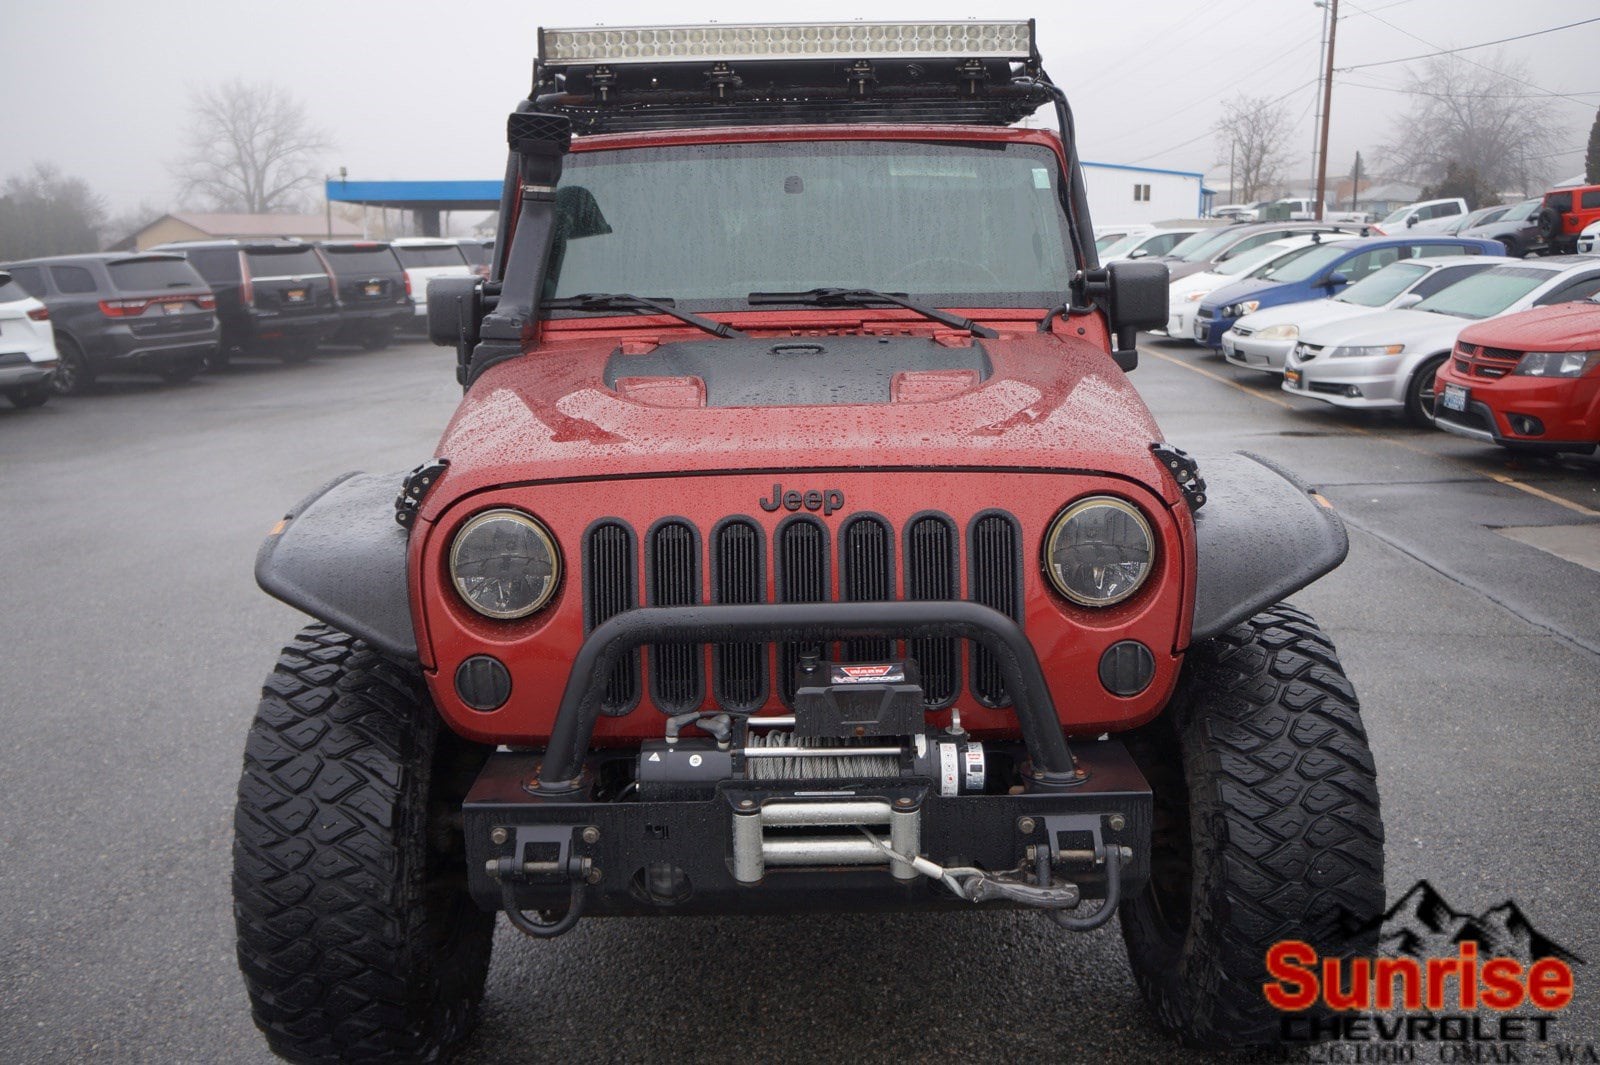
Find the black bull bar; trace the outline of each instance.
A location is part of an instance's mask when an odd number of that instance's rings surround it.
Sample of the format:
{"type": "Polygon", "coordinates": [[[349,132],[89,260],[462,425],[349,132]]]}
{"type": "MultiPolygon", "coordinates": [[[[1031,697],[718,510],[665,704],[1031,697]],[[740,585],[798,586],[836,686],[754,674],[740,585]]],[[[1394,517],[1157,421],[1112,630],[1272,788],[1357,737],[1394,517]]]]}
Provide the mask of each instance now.
{"type": "Polygon", "coordinates": [[[578,791],[608,677],[624,656],[645,644],[819,642],[866,638],[907,639],[953,637],[974,641],[992,655],[1001,672],[1031,761],[1034,787],[1056,791],[1078,783],[1075,764],[1035,651],[1016,622],[992,608],[974,602],[949,600],[649,607],[626,611],[599,625],[586,639],[574,660],[539,774],[540,790],[546,794],[578,791]]]}

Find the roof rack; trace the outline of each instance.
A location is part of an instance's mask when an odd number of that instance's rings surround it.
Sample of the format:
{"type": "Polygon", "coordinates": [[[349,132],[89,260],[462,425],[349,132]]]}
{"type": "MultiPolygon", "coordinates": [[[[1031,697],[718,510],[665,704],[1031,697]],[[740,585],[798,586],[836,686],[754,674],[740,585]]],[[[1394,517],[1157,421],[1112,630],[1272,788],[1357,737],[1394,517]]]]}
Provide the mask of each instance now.
{"type": "Polygon", "coordinates": [[[592,133],[717,126],[816,123],[859,123],[1009,125],[1053,100],[1036,51],[1033,20],[939,22],[850,22],[760,25],[752,24],[540,30],[534,92],[539,110],[569,116],[575,132],[592,133]]]}

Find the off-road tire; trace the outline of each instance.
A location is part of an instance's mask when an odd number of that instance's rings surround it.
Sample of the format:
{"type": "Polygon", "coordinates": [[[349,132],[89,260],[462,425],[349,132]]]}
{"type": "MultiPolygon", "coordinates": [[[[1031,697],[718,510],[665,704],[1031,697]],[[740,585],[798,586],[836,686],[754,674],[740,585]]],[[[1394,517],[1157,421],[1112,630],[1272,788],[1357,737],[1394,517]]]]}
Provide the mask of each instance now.
{"type": "Polygon", "coordinates": [[[48,380],[43,382],[12,388],[5,393],[7,399],[15,407],[19,409],[27,409],[41,406],[51,398],[53,392],[48,380]]]}
{"type": "Polygon", "coordinates": [[[1561,233],[1561,216],[1555,209],[1549,206],[1542,206],[1536,214],[1537,227],[1542,238],[1549,244],[1554,245],[1561,233]]]}
{"type": "Polygon", "coordinates": [[[1432,428],[1435,424],[1434,404],[1436,397],[1434,383],[1438,373],[1449,356],[1440,354],[1428,358],[1414,371],[1407,383],[1404,400],[1406,418],[1413,425],[1420,428],[1432,428]]]}
{"type": "Polygon", "coordinates": [[[1374,766],[1353,692],[1331,643],[1307,614],[1282,603],[1189,650],[1177,692],[1165,714],[1129,737],[1130,747],[1153,788],[1152,879],[1142,892],[1120,906],[1121,925],[1135,979],[1157,1021],[1189,1045],[1223,1049],[1272,1045],[1279,1040],[1281,1015],[1263,997],[1266,952],[1278,940],[1303,940],[1325,956],[1371,955],[1377,944],[1376,922],[1384,908],[1383,834],[1374,766]]]}
{"type": "Polygon", "coordinates": [[[247,745],[235,819],[233,890],[238,955],[256,1023],[277,1055],[298,1062],[432,1062],[444,1058],[471,1027],[489,963],[494,916],[478,909],[467,895],[459,803],[487,753],[441,727],[417,670],[381,656],[348,634],[320,624],[307,627],[284,651],[266,683],[247,745]]]}

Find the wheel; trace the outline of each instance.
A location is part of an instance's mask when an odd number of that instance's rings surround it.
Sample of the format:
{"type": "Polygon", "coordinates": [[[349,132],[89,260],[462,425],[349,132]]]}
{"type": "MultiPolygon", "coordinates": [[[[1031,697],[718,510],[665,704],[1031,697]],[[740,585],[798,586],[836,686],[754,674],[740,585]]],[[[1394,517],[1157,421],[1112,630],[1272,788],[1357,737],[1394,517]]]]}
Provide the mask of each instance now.
{"type": "Polygon", "coordinates": [[[189,381],[195,377],[206,367],[207,359],[203,356],[189,359],[167,366],[160,371],[160,376],[169,383],[177,384],[189,381]]]}
{"type": "Polygon", "coordinates": [[[10,389],[5,394],[9,402],[16,408],[25,409],[41,406],[48,401],[53,392],[48,378],[46,381],[10,389]]]}
{"type": "Polygon", "coordinates": [[[1505,250],[1505,255],[1514,258],[1521,258],[1526,255],[1526,251],[1521,245],[1519,240],[1515,237],[1508,236],[1499,238],[1505,250]]]}
{"type": "Polygon", "coordinates": [[[446,1056],[469,1030],[483,990],[495,917],[476,908],[467,892],[459,805],[487,754],[440,726],[417,669],[385,658],[349,635],[319,623],[308,627],[285,649],[267,681],[248,740],[236,806],[233,887],[238,956],[255,1020],[274,1052],[292,1061],[436,1061],[446,1056]]]}
{"type": "Polygon", "coordinates": [[[1434,408],[1436,393],[1436,377],[1448,356],[1442,354],[1431,357],[1423,362],[1413,374],[1407,385],[1405,396],[1405,415],[1413,425],[1423,428],[1433,427],[1435,423],[1434,408]]]}
{"type": "Polygon", "coordinates": [[[1119,914],[1133,974],[1157,1021],[1191,1045],[1222,1049],[1270,1045],[1280,1040],[1280,1013],[1264,999],[1265,951],[1283,939],[1303,940],[1325,957],[1372,955],[1384,906],[1383,836],[1374,766],[1352,690],[1331,643],[1308,615],[1282,603],[1190,649],[1173,703],[1159,719],[1129,736],[1130,748],[1153,788],[1152,878],[1142,892],[1122,904],[1119,914]]]}
{"type": "Polygon", "coordinates": [[[86,391],[93,383],[94,373],[88,364],[80,345],[70,337],[58,333],[55,339],[58,356],[57,368],[50,379],[51,388],[56,395],[73,395],[86,391]]]}
{"type": "Polygon", "coordinates": [[[304,363],[311,359],[315,352],[315,345],[309,343],[304,346],[300,343],[288,342],[281,345],[276,353],[283,363],[291,365],[304,363]]]}
{"type": "Polygon", "coordinates": [[[1560,233],[1561,221],[1559,213],[1549,206],[1542,206],[1536,216],[1538,229],[1541,236],[1548,244],[1554,244],[1556,236],[1560,233]]]}
{"type": "Polygon", "coordinates": [[[362,334],[360,342],[363,349],[369,351],[383,350],[392,344],[393,327],[385,324],[373,327],[362,334]]]}

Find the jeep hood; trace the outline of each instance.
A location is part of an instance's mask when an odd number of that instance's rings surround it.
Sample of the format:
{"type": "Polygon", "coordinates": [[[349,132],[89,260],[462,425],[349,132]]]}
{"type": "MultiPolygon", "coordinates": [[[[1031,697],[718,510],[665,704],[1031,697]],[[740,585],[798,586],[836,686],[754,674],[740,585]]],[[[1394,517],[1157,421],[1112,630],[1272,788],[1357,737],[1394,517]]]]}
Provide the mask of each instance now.
{"type": "Polygon", "coordinates": [[[1474,324],[1460,336],[1464,342],[1523,351],[1574,351],[1600,348],[1600,304],[1591,300],[1580,300],[1538,308],[1474,324]]]}
{"type": "Polygon", "coordinates": [[[720,340],[698,334],[640,341],[594,338],[557,343],[491,368],[476,381],[443,434],[436,454],[450,465],[419,513],[427,521],[464,494],[507,484],[693,473],[882,468],[892,470],[938,468],[1093,471],[1141,483],[1174,504],[1180,498],[1175,485],[1148,449],[1161,433],[1133,386],[1105,353],[1083,341],[1030,332],[990,339],[895,335],[750,337],[720,340]]]}

